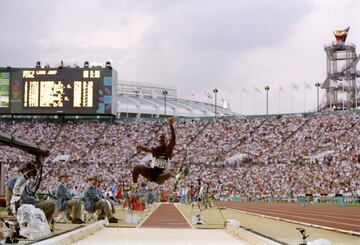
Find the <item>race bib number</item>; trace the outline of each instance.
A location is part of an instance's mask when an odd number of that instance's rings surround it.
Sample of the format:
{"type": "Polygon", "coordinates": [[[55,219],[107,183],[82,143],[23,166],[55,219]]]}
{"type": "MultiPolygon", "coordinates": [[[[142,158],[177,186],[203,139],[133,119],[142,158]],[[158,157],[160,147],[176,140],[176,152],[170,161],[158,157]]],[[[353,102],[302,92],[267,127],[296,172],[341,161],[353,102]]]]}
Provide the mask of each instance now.
{"type": "Polygon", "coordinates": [[[155,163],[154,166],[160,168],[166,169],[168,165],[168,161],[164,159],[155,159],[155,163]]]}

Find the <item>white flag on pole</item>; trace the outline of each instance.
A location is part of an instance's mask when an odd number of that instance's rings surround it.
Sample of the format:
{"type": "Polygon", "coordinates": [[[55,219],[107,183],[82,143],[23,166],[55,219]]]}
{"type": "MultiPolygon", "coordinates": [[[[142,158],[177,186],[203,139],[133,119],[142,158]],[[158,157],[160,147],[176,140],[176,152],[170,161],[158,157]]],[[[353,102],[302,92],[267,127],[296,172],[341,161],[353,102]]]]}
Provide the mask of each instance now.
{"type": "Polygon", "coordinates": [[[241,89],[241,92],[247,94],[248,94],[248,90],[246,89],[241,89]]]}
{"type": "Polygon", "coordinates": [[[208,99],[213,99],[213,97],[211,93],[207,91],[204,92],[208,99]]]}
{"type": "Polygon", "coordinates": [[[291,85],[292,89],[297,90],[298,90],[298,86],[296,84],[292,83],[291,85]]]}

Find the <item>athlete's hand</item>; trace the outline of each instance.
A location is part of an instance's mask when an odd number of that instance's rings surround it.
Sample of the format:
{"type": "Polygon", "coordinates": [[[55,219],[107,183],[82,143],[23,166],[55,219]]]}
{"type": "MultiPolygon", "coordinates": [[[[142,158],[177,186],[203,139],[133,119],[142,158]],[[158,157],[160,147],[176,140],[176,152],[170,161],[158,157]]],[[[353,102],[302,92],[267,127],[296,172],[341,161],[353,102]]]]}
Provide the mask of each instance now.
{"type": "Polygon", "coordinates": [[[175,122],[176,121],[174,117],[172,117],[168,119],[168,124],[171,126],[173,126],[175,122]]]}

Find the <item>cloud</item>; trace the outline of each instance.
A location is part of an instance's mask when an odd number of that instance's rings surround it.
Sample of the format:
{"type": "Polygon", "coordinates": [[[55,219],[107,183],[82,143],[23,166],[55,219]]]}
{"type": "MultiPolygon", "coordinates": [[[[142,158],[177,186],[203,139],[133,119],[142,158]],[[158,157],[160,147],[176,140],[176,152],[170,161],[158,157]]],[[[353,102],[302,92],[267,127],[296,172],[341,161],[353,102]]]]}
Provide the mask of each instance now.
{"type": "Polygon", "coordinates": [[[277,43],[285,37],[291,26],[296,20],[300,16],[306,11],[306,7],[297,5],[293,6],[286,1],[275,1],[270,9],[267,2],[227,1],[227,5],[218,1],[198,1],[194,3],[168,5],[160,9],[161,13],[151,12],[155,17],[156,22],[151,33],[143,38],[143,43],[135,50],[133,59],[128,60],[125,69],[131,69],[129,75],[135,78],[155,80],[164,83],[168,82],[186,89],[190,87],[197,89],[212,87],[227,83],[226,79],[229,67],[250,48],[261,47],[277,43]],[[282,15],[293,18],[285,22],[281,20],[282,15]],[[137,73],[138,65],[142,70],[141,74],[137,73]]]}
{"type": "Polygon", "coordinates": [[[46,15],[51,16],[51,3],[46,1],[39,1],[40,4],[36,5],[29,1],[18,1],[0,1],[0,8],[1,37],[0,42],[0,66],[25,66],[34,65],[39,57],[39,51],[40,51],[38,43],[39,40],[47,37],[48,31],[51,27],[51,26],[46,15]]]}

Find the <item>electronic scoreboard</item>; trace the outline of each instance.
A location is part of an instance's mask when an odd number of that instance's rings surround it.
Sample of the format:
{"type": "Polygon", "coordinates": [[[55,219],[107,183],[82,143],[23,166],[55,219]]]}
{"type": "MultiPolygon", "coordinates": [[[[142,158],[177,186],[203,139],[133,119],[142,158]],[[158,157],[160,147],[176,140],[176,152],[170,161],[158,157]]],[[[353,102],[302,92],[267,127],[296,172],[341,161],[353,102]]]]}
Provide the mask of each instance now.
{"type": "Polygon", "coordinates": [[[94,67],[90,68],[79,68],[63,67],[61,68],[22,68],[0,69],[0,113],[5,114],[93,114],[116,115],[117,72],[111,68],[94,67]]]}

